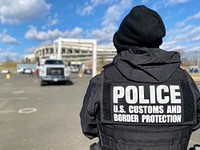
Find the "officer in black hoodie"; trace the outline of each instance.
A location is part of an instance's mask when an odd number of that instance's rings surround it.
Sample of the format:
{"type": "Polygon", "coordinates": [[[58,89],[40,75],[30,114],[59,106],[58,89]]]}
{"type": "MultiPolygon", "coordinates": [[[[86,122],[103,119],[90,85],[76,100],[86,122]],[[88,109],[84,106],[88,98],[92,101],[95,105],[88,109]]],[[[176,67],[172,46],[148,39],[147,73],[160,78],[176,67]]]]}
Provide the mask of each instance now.
{"type": "Polygon", "coordinates": [[[191,134],[200,127],[200,97],[198,89],[194,82],[187,72],[180,68],[180,56],[179,52],[165,51],[159,48],[162,43],[162,39],[165,35],[165,27],[163,22],[158,13],[144,6],[135,6],[123,20],[118,30],[114,35],[113,42],[117,50],[117,54],[114,58],[112,63],[105,66],[101,74],[97,75],[91,80],[84,98],[83,106],[80,115],[83,134],[90,139],[97,137],[99,138],[99,143],[90,147],[95,149],[112,150],[186,150],[191,134]]]}

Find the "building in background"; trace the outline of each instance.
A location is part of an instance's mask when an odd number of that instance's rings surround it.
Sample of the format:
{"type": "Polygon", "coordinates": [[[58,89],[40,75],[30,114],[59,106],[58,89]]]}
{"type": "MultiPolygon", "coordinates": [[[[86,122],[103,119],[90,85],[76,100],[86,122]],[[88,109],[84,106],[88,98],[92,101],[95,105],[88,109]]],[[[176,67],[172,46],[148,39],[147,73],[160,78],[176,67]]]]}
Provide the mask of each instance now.
{"type": "MultiPolygon", "coordinates": [[[[39,60],[40,58],[44,59],[53,58],[57,57],[59,54],[59,50],[61,55],[61,59],[65,62],[65,64],[71,65],[69,64],[76,62],[80,62],[90,67],[91,63],[92,65],[93,53],[93,49],[94,45],[92,45],[92,43],[87,42],[87,39],[64,39],[62,40],[61,49],[60,51],[58,45],[60,44],[56,44],[55,41],[59,40],[60,39],[56,39],[52,44],[44,45],[37,47],[34,51],[34,55],[35,61],[39,60]]],[[[101,66],[108,63],[112,61],[113,58],[116,54],[116,50],[114,46],[98,46],[97,44],[96,49],[96,56],[97,66],[101,66]]]]}
{"type": "Polygon", "coordinates": [[[31,54],[24,56],[24,60],[23,61],[28,63],[35,62],[35,58],[34,54],[31,54]]]}

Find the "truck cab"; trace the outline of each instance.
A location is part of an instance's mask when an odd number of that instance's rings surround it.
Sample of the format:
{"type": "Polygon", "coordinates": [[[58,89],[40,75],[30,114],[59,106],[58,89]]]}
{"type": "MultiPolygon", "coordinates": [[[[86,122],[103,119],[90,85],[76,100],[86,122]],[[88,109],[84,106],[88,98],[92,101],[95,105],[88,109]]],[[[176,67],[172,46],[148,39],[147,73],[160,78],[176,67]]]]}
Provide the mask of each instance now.
{"type": "Polygon", "coordinates": [[[39,70],[39,76],[41,80],[40,81],[42,87],[45,83],[60,82],[67,82],[69,79],[70,72],[70,68],[64,64],[62,60],[52,59],[45,59],[43,65],[42,63],[39,70]]]}

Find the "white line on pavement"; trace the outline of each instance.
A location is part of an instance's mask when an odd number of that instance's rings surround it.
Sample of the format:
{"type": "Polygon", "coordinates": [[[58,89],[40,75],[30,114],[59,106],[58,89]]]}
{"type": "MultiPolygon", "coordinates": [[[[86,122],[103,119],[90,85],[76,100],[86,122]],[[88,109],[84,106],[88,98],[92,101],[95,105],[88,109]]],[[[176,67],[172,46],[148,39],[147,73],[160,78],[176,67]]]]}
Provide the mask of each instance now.
{"type": "Polygon", "coordinates": [[[10,98],[6,98],[4,101],[0,102],[0,108],[2,108],[5,104],[11,100],[21,100],[28,99],[28,97],[12,97],[10,98]]]}
{"type": "Polygon", "coordinates": [[[10,97],[12,98],[8,98],[8,100],[21,100],[28,99],[28,97],[10,97]]]}
{"type": "Polygon", "coordinates": [[[35,108],[23,108],[25,109],[21,109],[17,112],[22,113],[32,113],[37,111],[37,109],[35,108]]]}
{"type": "Polygon", "coordinates": [[[14,84],[11,83],[5,83],[6,86],[10,86],[14,84]]]}
{"type": "Polygon", "coordinates": [[[13,91],[13,94],[21,94],[25,92],[22,90],[18,91],[13,91]]]}
{"type": "Polygon", "coordinates": [[[14,110],[3,110],[5,111],[0,111],[0,114],[3,114],[17,112],[14,110]]]}
{"type": "Polygon", "coordinates": [[[1,108],[10,100],[8,99],[5,100],[0,103],[0,108],[1,108]]]}

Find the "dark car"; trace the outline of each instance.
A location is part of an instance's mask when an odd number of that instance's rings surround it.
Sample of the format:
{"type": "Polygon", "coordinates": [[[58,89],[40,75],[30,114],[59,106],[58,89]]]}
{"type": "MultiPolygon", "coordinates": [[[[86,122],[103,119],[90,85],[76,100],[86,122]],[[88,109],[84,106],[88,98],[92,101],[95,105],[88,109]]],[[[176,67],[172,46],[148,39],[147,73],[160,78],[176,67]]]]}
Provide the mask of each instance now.
{"type": "Polygon", "coordinates": [[[84,74],[92,74],[92,69],[85,69],[84,72],[84,74]]]}

